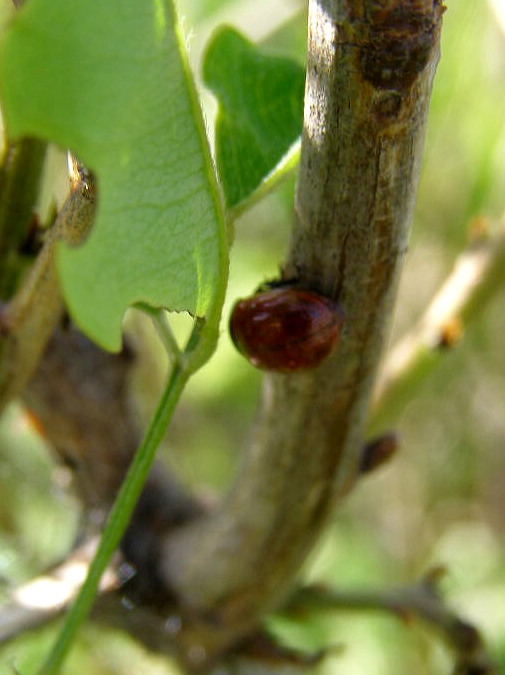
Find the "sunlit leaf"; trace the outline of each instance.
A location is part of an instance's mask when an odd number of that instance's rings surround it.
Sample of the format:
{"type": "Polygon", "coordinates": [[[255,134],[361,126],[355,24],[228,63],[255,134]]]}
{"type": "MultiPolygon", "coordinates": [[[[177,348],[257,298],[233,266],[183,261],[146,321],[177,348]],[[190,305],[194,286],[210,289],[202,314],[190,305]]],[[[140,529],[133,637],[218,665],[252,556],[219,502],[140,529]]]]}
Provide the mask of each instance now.
{"type": "Polygon", "coordinates": [[[79,249],[62,248],[59,261],[63,289],[71,312],[82,329],[107,348],[119,349],[122,317],[128,306],[141,301],[154,306],[187,311],[199,316],[207,313],[226,277],[226,246],[221,210],[199,106],[188,70],[172,3],[168,0],[31,0],[22,8],[7,31],[1,45],[0,64],[1,92],[8,132],[13,136],[30,135],[42,136],[76,153],[98,178],[99,199],[97,219],[89,240],[79,249]]]}
{"type": "Polygon", "coordinates": [[[216,33],[206,52],[204,62],[204,79],[206,84],[218,98],[219,108],[216,124],[216,159],[227,203],[230,208],[235,207],[252,194],[283,159],[301,134],[303,119],[303,100],[305,75],[303,67],[293,60],[264,53],[233,29],[226,27],[216,33]]]}

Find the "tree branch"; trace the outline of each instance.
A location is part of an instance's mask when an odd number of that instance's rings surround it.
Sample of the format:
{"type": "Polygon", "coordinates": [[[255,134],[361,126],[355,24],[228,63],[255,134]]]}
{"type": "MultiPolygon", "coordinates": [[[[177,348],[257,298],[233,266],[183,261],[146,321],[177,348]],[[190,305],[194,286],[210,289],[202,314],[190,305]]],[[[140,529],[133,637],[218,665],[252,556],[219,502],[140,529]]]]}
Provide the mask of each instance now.
{"type": "Polygon", "coordinates": [[[395,420],[418,389],[419,382],[429,376],[450,348],[457,344],[468,325],[481,315],[489,303],[503,287],[505,280],[505,227],[495,234],[477,237],[465,252],[459,256],[452,272],[446,280],[417,324],[390,351],[381,371],[375,394],[375,399],[371,422],[372,429],[386,428],[395,420]]]}
{"type": "MultiPolygon", "coordinates": [[[[24,631],[35,628],[52,620],[61,614],[74,600],[86,576],[90,561],[95,553],[97,542],[96,538],[89,541],[71,554],[63,563],[46,574],[36,578],[20,586],[13,591],[11,601],[0,608],[0,643],[6,642],[24,631]]],[[[119,581],[115,570],[111,567],[103,577],[100,588],[102,592],[108,592],[118,587],[119,581]]]]}
{"type": "Polygon", "coordinates": [[[293,238],[282,275],[339,300],[347,319],[338,349],[319,369],[301,375],[266,375],[261,404],[253,435],[232,490],[217,511],[167,537],[160,574],[192,615],[199,617],[190,640],[205,646],[210,658],[253,628],[261,614],[279,604],[337,500],[343,497],[354,483],[360,462],[363,428],[377,364],[387,332],[413,208],[430,93],[437,60],[442,7],[438,0],[311,0],[309,8],[309,46],[304,129],[293,238]]]}
{"type": "Polygon", "coordinates": [[[436,569],[415,585],[381,591],[375,590],[338,590],[315,586],[301,588],[293,596],[282,612],[294,617],[314,612],[327,611],[332,612],[346,610],[379,610],[392,612],[406,622],[416,618],[438,631],[456,655],[457,663],[457,673],[461,675],[484,675],[495,671],[487,653],[481,636],[475,627],[461,618],[447,607],[441,597],[436,584],[441,572],[436,569]]]}
{"type": "Polygon", "coordinates": [[[20,394],[34,372],[47,344],[63,313],[63,305],[56,267],[56,250],[58,242],[63,241],[71,245],[76,245],[84,241],[91,228],[95,212],[95,188],[93,180],[83,169],[80,174],[75,164],[75,175],[71,176],[71,190],[47,236],[44,244],[28,274],[9,303],[1,308],[0,315],[0,413],[11,399],[20,394]]]}

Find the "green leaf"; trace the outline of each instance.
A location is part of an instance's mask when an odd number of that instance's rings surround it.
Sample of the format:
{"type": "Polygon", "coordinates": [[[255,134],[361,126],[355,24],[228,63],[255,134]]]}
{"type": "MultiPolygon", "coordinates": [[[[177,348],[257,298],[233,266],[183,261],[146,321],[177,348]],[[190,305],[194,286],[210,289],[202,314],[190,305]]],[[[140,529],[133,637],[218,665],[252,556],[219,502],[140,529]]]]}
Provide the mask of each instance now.
{"type": "Polygon", "coordinates": [[[228,207],[233,208],[251,196],[285,157],[301,134],[303,119],[303,103],[305,72],[302,66],[293,60],[263,53],[234,29],[225,26],[215,34],[205,54],[203,70],[205,82],[218,99],[219,107],[216,123],[216,160],[228,207]]]}
{"type": "Polygon", "coordinates": [[[226,279],[227,263],[227,244],[220,202],[199,106],[189,72],[171,0],[29,0],[7,30],[0,48],[0,70],[1,92],[8,132],[14,136],[37,135],[70,149],[97,175],[99,194],[97,219],[88,241],[79,249],[60,248],[59,263],[62,285],[69,308],[80,327],[103,346],[114,350],[120,347],[122,317],[127,307],[138,302],[201,316],[218,310],[226,279]]]}

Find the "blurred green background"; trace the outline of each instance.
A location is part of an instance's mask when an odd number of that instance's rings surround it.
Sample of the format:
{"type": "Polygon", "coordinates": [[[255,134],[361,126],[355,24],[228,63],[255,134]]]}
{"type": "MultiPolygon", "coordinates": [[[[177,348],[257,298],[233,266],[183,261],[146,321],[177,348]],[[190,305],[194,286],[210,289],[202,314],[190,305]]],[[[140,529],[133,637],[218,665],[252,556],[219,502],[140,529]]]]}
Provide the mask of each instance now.
{"type": "MultiPolygon", "coordinates": [[[[505,671],[505,314],[501,292],[478,324],[474,325],[407,406],[396,427],[402,440],[401,451],[393,463],[363,482],[337,511],[332,523],[304,570],[306,578],[344,587],[382,587],[415,581],[436,564],[448,569],[442,585],[451,606],[483,630],[495,659],[505,671]]],[[[392,334],[393,343],[419,316],[467,243],[470,221],[484,215],[496,224],[505,206],[505,0],[448,0],[442,39],[442,56],[435,82],[417,208],[392,334]]],[[[260,376],[233,350],[225,329],[230,303],[277,273],[289,235],[294,183],[293,177],[237,221],[231,260],[231,278],[219,350],[208,365],[190,382],[161,453],[184,481],[210,493],[221,493],[231,482],[239,452],[246,441],[260,386],[260,376]]],[[[4,598],[12,586],[31,577],[59,559],[73,540],[78,520],[77,504],[68,490],[68,474],[52,463],[49,453],[17,407],[13,405],[0,427],[0,586],[4,598]]],[[[438,639],[421,625],[408,625],[384,614],[342,612],[302,624],[277,620],[271,626],[290,644],[310,650],[338,643],[346,648],[328,657],[319,670],[325,675],[448,675],[452,659],[438,639]]],[[[196,74],[204,43],[219,23],[231,23],[272,50],[305,59],[304,3],[297,0],[178,0],[196,74]]],[[[152,656],[120,634],[89,626],[83,631],[65,671],[72,675],[92,672],[96,675],[164,675],[178,673],[174,665],[152,656]]],[[[0,673],[9,673],[13,665],[24,675],[34,672],[54,633],[55,627],[18,638],[0,651],[0,673]]],[[[154,346],[154,358],[147,359],[137,378],[137,393],[141,414],[145,416],[155,403],[156,388],[149,385],[162,380],[163,368],[154,346]]],[[[211,127],[214,105],[210,94],[202,92],[207,122],[211,127]]],[[[2,15],[9,2],[1,0],[2,15]]]]}

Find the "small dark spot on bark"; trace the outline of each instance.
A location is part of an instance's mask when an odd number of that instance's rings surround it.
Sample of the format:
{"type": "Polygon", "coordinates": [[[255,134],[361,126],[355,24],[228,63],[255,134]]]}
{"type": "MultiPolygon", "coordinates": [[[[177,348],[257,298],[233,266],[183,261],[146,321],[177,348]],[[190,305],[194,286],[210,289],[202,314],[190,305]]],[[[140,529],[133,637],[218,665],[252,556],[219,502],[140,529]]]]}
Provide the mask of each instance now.
{"type": "Polygon", "coordinates": [[[453,629],[453,634],[459,648],[463,650],[472,651],[478,649],[481,645],[481,639],[477,630],[474,626],[463,620],[457,619],[454,624],[453,629]]]}
{"type": "Polygon", "coordinates": [[[398,447],[398,438],[395,433],[390,432],[368,442],[363,447],[359,470],[361,474],[368,474],[389,461],[396,452],[398,447]]]}
{"type": "Polygon", "coordinates": [[[448,349],[454,347],[461,340],[463,333],[463,325],[461,321],[458,317],[454,317],[447,320],[440,330],[440,333],[436,347],[440,349],[448,349]]]}
{"type": "Polygon", "coordinates": [[[59,448],[58,454],[61,461],[64,466],[71,470],[75,472],[79,469],[80,465],[79,459],[73,455],[71,451],[66,448],[59,448]]]}
{"type": "Polygon", "coordinates": [[[401,110],[403,97],[399,93],[395,92],[385,92],[381,95],[380,95],[374,103],[374,112],[377,119],[380,123],[387,123],[393,121],[398,118],[401,110]]]}
{"type": "Polygon", "coordinates": [[[436,36],[437,21],[442,12],[442,8],[438,4],[434,11],[428,15],[424,12],[415,11],[411,8],[398,6],[391,9],[375,9],[369,18],[369,24],[364,35],[360,55],[361,68],[364,78],[377,88],[393,90],[403,90],[409,88],[427,64],[436,36]]]}

